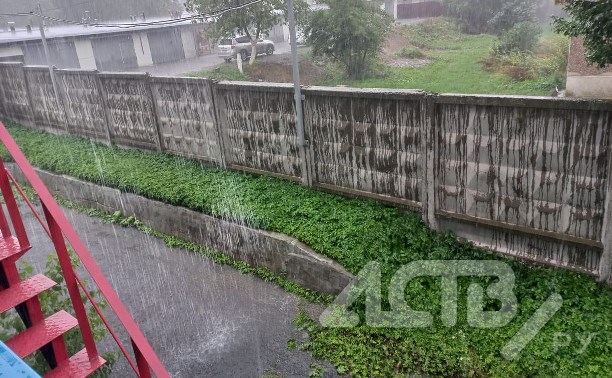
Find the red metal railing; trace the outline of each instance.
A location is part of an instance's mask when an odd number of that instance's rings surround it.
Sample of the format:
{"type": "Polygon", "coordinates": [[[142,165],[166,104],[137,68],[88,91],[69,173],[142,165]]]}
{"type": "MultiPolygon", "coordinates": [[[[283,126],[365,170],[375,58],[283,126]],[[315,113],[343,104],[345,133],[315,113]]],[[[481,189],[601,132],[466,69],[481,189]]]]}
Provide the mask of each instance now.
{"type": "MultiPolygon", "coordinates": [[[[170,376],[145,337],[112,287],[97,265],[90,253],[48,190],[3,124],[0,121],[0,139],[23,174],[40,199],[46,221],[37,213],[36,209],[12,175],[8,172],[0,158],[0,187],[11,219],[21,219],[17,203],[12,195],[11,182],[21,195],[54,244],[86,349],[89,356],[98,356],[97,349],[81,295],[81,289],[91,303],[137,376],[143,378],[151,378],[151,371],[159,378],[170,376]],[[104,316],[80,278],[72,267],[66,241],[72,248],[127,332],[130,338],[135,358],[134,360],[104,316]]],[[[22,221],[13,222],[16,236],[22,246],[30,246],[22,221]]],[[[0,217],[0,231],[8,230],[8,222],[2,213],[0,217]]]]}

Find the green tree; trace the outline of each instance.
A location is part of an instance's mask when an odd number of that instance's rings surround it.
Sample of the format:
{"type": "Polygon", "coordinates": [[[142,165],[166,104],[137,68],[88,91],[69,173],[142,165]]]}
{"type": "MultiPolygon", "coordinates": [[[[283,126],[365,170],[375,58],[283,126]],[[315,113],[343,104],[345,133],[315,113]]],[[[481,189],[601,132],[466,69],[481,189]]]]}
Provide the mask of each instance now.
{"type": "Polygon", "coordinates": [[[469,33],[488,33],[501,34],[510,29],[516,24],[522,22],[535,20],[536,16],[536,2],[529,0],[446,0],[449,10],[449,14],[463,22],[465,30],[469,33]]]}
{"type": "Polygon", "coordinates": [[[306,30],[307,41],[312,45],[312,52],[315,57],[327,57],[343,65],[349,79],[363,79],[381,52],[388,34],[391,29],[392,21],[390,17],[377,6],[364,0],[328,0],[329,9],[312,13],[309,25],[306,30]]]}
{"type": "MultiPolygon", "coordinates": [[[[215,20],[213,33],[215,37],[233,36],[236,34],[242,34],[250,38],[252,47],[250,64],[253,64],[256,58],[257,40],[268,33],[270,29],[286,18],[287,7],[285,1],[281,0],[265,0],[239,9],[232,10],[221,14],[215,20]]],[[[226,9],[234,8],[242,4],[249,3],[245,0],[241,1],[231,0],[188,0],[186,3],[187,9],[203,14],[214,14],[226,9]]],[[[308,6],[304,0],[295,0],[296,16],[298,20],[303,22],[307,15],[308,6]]]]}
{"type": "Polygon", "coordinates": [[[564,9],[568,14],[569,18],[555,18],[554,22],[555,30],[560,33],[570,37],[584,36],[584,44],[586,51],[586,58],[589,63],[597,65],[602,68],[608,65],[612,64],[612,0],[570,0],[564,5],[564,9]]]}

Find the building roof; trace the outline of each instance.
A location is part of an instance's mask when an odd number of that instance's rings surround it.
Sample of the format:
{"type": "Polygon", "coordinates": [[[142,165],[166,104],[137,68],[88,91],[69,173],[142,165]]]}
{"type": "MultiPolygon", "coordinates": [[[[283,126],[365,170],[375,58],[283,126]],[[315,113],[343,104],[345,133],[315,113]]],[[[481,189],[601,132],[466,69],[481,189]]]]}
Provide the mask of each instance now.
{"type": "MultiPolygon", "coordinates": [[[[45,32],[47,39],[74,37],[79,37],[119,33],[126,33],[159,29],[170,27],[183,26],[191,25],[191,21],[183,21],[177,23],[166,25],[152,25],[138,26],[130,28],[106,27],[97,27],[76,25],[58,26],[51,26],[45,32]]],[[[34,41],[42,39],[38,27],[33,27],[30,33],[24,28],[17,29],[15,33],[8,31],[0,30],[0,44],[11,44],[24,41],[34,41]]],[[[167,21],[167,18],[162,18],[158,19],[148,19],[147,22],[163,21],[167,21]]],[[[131,22],[125,22],[126,25],[131,22]]]]}

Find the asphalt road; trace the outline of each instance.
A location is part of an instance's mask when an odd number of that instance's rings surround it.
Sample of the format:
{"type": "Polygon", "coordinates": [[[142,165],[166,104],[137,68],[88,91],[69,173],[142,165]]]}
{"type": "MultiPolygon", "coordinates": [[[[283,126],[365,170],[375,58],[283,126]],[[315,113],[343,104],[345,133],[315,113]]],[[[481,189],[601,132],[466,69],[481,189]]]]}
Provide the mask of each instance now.
{"type": "MultiPolygon", "coordinates": [[[[202,56],[197,58],[182,61],[150,66],[135,68],[132,72],[146,72],[156,76],[178,76],[190,73],[207,70],[215,67],[221,64],[226,64],[223,59],[217,56],[216,51],[211,54],[202,56]]],[[[290,46],[289,42],[275,43],[275,55],[279,55],[286,54],[291,52],[290,46]]],[[[261,55],[256,58],[264,61],[268,59],[274,59],[274,55],[270,56],[261,55]]]]}
{"type": "MultiPolygon", "coordinates": [[[[262,376],[287,377],[307,377],[310,370],[310,353],[287,349],[288,339],[300,340],[303,336],[294,327],[293,320],[302,304],[315,313],[318,309],[276,286],[251,275],[245,275],[232,268],[215,264],[205,258],[185,250],[168,248],[162,241],[135,229],[102,223],[99,219],[66,209],[66,214],[146,336],[173,377],[258,377],[262,376]]],[[[36,272],[42,272],[47,254],[53,251],[51,242],[30,213],[21,209],[33,247],[24,257],[31,262],[36,272]]],[[[114,368],[112,377],[129,377],[133,375],[125,359],[121,359],[114,368]]],[[[111,312],[108,317],[116,329],[121,329],[111,312]]],[[[114,344],[109,336],[103,343],[103,349],[114,344]]],[[[334,369],[327,368],[326,376],[334,375],[334,369]]],[[[127,338],[123,332],[120,337],[126,342],[127,338]]]]}

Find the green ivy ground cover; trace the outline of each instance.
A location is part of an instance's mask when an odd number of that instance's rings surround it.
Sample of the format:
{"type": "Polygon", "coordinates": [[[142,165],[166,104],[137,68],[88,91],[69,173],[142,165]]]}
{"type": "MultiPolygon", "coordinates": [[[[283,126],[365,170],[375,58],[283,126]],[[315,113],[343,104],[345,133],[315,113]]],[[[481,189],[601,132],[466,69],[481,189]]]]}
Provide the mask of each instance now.
{"type": "MultiPolygon", "coordinates": [[[[517,317],[507,326],[495,329],[477,329],[469,327],[466,321],[466,291],[471,282],[491,283],[493,279],[463,278],[459,280],[459,304],[457,325],[448,328],[440,322],[439,278],[424,278],[409,282],[405,296],[413,309],[430,311],[436,319],[432,328],[406,329],[372,328],[364,324],[352,329],[324,329],[305,315],[298,316],[296,323],[308,331],[311,340],[300,345],[318,357],[332,362],[340,372],[358,376],[388,376],[420,373],[431,376],[559,376],[612,377],[612,290],[594,282],[593,278],[562,270],[537,267],[525,263],[507,260],[485,253],[467,243],[458,242],[452,235],[432,232],[421,221],[419,215],[383,205],[374,201],[350,199],[311,190],[294,183],[275,178],[248,175],[204,166],[197,162],[164,154],[106,147],[73,137],[52,135],[23,128],[9,122],[9,130],[33,165],[43,169],[145,196],[171,204],[184,206],[215,216],[238,221],[251,226],[287,234],[305,242],[318,252],[338,261],[354,274],[371,261],[379,261],[383,274],[383,298],[390,278],[400,266],[415,260],[492,259],[505,261],[514,269],[519,308],[517,317]],[[502,348],[550,295],[557,293],[564,298],[563,306],[516,359],[505,361],[499,353],[502,348]]],[[[491,300],[486,309],[494,310],[499,304],[491,300]]],[[[364,310],[362,300],[355,308],[363,316],[364,310]]]]}

